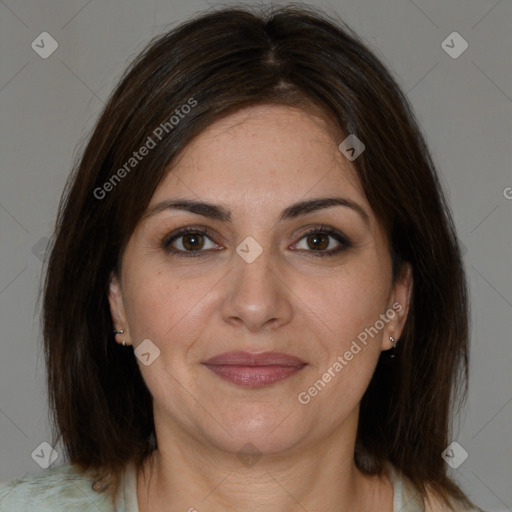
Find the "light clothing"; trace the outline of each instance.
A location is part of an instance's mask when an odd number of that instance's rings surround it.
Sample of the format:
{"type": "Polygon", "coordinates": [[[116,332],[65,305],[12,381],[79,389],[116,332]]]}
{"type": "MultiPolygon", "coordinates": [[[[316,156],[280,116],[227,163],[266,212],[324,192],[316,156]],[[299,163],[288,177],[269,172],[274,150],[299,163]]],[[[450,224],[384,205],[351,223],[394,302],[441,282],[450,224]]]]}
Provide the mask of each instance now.
{"type": "MultiPolygon", "coordinates": [[[[136,473],[133,465],[128,466],[123,476],[117,504],[113,507],[106,495],[95,492],[91,487],[93,481],[91,477],[78,473],[69,463],[53,468],[51,468],[33,476],[26,476],[20,479],[0,484],[0,512],[139,512],[137,501],[136,473]]],[[[424,512],[425,508],[419,493],[410,481],[399,472],[390,466],[390,478],[393,485],[394,493],[393,512],[424,512]]]]}

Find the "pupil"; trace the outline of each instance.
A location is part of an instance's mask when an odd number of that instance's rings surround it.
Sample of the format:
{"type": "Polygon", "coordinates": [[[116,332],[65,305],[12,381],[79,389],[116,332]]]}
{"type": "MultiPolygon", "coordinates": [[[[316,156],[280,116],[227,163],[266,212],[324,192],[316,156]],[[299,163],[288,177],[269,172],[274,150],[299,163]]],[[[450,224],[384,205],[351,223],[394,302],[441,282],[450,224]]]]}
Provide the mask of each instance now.
{"type": "Polygon", "coordinates": [[[328,243],[326,244],[327,237],[323,234],[313,234],[315,235],[310,235],[308,238],[308,243],[312,241],[312,247],[316,249],[324,249],[327,247],[328,243]]]}
{"type": "Polygon", "coordinates": [[[201,245],[200,240],[201,235],[193,234],[188,234],[184,236],[184,244],[185,248],[190,249],[196,249],[201,245]]]}

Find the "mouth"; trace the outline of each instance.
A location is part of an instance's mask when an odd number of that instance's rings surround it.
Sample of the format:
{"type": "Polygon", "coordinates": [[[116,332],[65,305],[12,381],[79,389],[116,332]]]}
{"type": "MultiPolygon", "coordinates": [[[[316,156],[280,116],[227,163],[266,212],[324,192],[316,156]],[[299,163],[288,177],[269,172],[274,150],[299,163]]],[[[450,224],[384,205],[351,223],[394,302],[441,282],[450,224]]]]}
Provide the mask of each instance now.
{"type": "Polygon", "coordinates": [[[227,352],[218,355],[202,363],[211,371],[221,378],[242,387],[254,388],[267,386],[290,377],[304,368],[308,364],[293,356],[286,354],[274,352],[266,352],[257,354],[253,354],[246,352],[227,352]]]}

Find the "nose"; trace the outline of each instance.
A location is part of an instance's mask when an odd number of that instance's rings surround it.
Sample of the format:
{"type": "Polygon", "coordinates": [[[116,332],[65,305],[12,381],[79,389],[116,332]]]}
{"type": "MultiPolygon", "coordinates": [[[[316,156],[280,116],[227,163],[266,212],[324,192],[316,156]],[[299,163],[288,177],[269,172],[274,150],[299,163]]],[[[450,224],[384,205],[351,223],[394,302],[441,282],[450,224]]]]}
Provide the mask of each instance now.
{"type": "Polygon", "coordinates": [[[221,313],[224,321],[238,327],[243,325],[248,331],[255,332],[267,329],[274,329],[289,322],[292,317],[292,305],[289,299],[293,296],[289,287],[285,282],[283,273],[279,271],[278,265],[269,250],[265,249],[255,260],[249,263],[237,254],[233,254],[233,267],[227,278],[226,294],[221,307],[221,313]]]}

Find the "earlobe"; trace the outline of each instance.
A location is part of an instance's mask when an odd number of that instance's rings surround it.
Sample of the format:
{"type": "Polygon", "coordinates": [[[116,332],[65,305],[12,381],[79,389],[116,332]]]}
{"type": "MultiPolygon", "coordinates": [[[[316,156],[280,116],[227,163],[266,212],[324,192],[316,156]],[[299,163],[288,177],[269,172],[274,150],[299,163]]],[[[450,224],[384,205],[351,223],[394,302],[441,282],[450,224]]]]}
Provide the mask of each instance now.
{"type": "Polygon", "coordinates": [[[114,328],[123,329],[126,333],[126,320],[124,308],[122,291],[120,286],[120,282],[115,274],[111,273],[109,281],[109,287],[108,298],[111,314],[114,324],[114,328]]]}
{"type": "Polygon", "coordinates": [[[405,263],[403,268],[394,285],[389,306],[394,312],[393,319],[389,322],[387,331],[383,340],[383,350],[387,350],[394,347],[398,341],[402,333],[408,315],[413,286],[413,274],[411,264],[405,263]]]}

